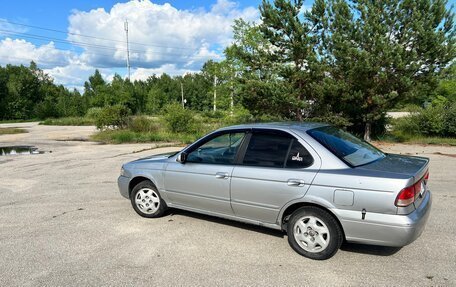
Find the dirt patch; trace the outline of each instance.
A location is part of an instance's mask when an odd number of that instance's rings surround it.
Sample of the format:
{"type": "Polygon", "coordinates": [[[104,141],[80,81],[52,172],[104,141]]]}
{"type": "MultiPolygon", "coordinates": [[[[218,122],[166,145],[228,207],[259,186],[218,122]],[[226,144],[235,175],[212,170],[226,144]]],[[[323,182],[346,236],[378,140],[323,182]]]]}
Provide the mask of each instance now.
{"type": "Polygon", "coordinates": [[[456,158],[456,154],[449,154],[438,152],[434,152],[433,154],[445,156],[450,157],[456,158]]]}

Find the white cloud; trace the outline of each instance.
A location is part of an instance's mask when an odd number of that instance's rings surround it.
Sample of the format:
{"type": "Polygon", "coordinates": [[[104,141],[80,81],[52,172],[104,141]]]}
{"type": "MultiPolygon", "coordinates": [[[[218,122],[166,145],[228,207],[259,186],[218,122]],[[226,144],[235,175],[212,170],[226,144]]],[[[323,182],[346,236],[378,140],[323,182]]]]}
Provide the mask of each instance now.
{"type": "Polygon", "coordinates": [[[68,39],[81,49],[82,53],[58,50],[52,42],[41,46],[37,46],[25,40],[6,38],[0,41],[0,66],[8,63],[28,65],[31,60],[35,62],[55,79],[56,83],[71,87],[81,87],[97,67],[107,80],[112,79],[113,74],[126,66],[126,50],[124,21],[128,19],[129,27],[130,55],[132,70],[132,79],[144,79],[153,74],[167,73],[173,75],[199,71],[204,62],[210,59],[221,59],[223,49],[232,41],[232,27],[234,19],[241,18],[250,21],[258,20],[259,14],[255,7],[240,8],[238,3],[227,0],[218,0],[207,10],[200,8],[189,10],[180,10],[167,3],[162,5],[153,3],[149,0],[134,0],[116,4],[108,11],[102,8],[86,11],[72,11],[69,17],[68,39]]]}
{"type": "Polygon", "coordinates": [[[49,67],[66,65],[70,64],[71,60],[75,56],[72,52],[57,50],[52,42],[38,47],[33,44],[22,39],[16,39],[6,38],[0,41],[0,64],[4,65],[8,63],[15,64],[21,64],[28,65],[31,61],[35,61],[40,67],[49,67]]]}
{"type": "Polygon", "coordinates": [[[69,85],[74,86],[81,84],[81,80],[86,79],[93,74],[94,70],[93,66],[88,66],[82,63],[72,63],[71,65],[63,66],[59,66],[48,69],[43,69],[46,73],[53,77],[56,83],[65,83],[65,85],[69,85]]]}
{"type": "Polygon", "coordinates": [[[198,71],[196,70],[181,68],[174,64],[167,64],[155,69],[139,68],[132,71],[131,78],[133,81],[136,80],[145,80],[149,77],[155,74],[161,74],[165,73],[172,76],[177,75],[183,75],[187,73],[191,73],[196,72],[198,71]]]}
{"type": "Polygon", "coordinates": [[[126,51],[124,21],[128,19],[129,31],[131,66],[141,68],[157,68],[166,64],[174,64],[182,67],[191,63],[202,64],[215,54],[219,55],[220,47],[224,47],[230,43],[232,35],[232,25],[234,19],[241,17],[247,20],[253,20],[258,18],[258,11],[254,8],[239,9],[237,3],[224,0],[218,0],[209,11],[199,10],[179,10],[167,3],[162,5],[155,4],[148,0],[134,0],[129,2],[116,4],[108,11],[97,9],[86,12],[80,11],[73,11],[69,18],[69,31],[73,33],[93,36],[98,38],[89,38],[73,34],[69,34],[69,39],[78,42],[90,42],[91,46],[83,47],[87,53],[86,58],[88,62],[94,65],[121,67],[125,65],[126,51]],[[115,41],[104,40],[107,38],[115,41]]]}

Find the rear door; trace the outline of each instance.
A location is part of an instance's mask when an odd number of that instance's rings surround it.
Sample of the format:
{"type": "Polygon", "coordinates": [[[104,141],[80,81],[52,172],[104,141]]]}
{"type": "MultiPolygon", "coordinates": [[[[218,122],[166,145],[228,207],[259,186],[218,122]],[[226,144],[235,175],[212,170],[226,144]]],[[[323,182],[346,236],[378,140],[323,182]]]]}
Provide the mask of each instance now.
{"type": "Polygon", "coordinates": [[[231,204],[235,214],[240,217],[271,223],[276,223],[280,209],[288,202],[304,196],[320,167],[320,159],[306,142],[284,131],[268,130],[254,130],[248,137],[248,142],[238,165],[234,167],[231,183],[231,204]]]}

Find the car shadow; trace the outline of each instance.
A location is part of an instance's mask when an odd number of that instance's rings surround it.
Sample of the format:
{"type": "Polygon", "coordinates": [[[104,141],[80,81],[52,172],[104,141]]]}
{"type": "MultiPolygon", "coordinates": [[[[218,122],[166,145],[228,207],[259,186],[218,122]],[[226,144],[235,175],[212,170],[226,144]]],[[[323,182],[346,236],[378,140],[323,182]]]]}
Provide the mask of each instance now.
{"type": "Polygon", "coordinates": [[[260,233],[282,238],[285,236],[285,233],[281,231],[272,229],[265,227],[246,223],[225,219],[208,215],[201,214],[183,210],[175,209],[170,209],[165,216],[169,216],[171,218],[175,215],[180,215],[197,219],[225,225],[260,233]]]}
{"type": "MultiPolygon", "coordinates": [[[[169,217],[170,221],[174,215],[179,215],[196,219],[202,220],[233,227],[240,228],[250,231],[269,235],[282,238],[286,237],[286,233],[282,231],[276,230],[261,226],[230,220],[208,215],[206,215],[178,209],[169,209],[165,216],[169,217]]],[[[344,242],[340,249],[344,251],[356,253],[380,256],[390,256],[398,252],[402,247],[395,247],[379,246],[344,242]]]]}
{"type": "Polygon", "coordinates": [[[356,243],[352,243],[344,242],[341,247],[340,249],[344,251],[363,254],[382,256],[390,256],[396,253],[403,248],[401,247],[393,247],[383,246],[369,245],[356,243]]]}

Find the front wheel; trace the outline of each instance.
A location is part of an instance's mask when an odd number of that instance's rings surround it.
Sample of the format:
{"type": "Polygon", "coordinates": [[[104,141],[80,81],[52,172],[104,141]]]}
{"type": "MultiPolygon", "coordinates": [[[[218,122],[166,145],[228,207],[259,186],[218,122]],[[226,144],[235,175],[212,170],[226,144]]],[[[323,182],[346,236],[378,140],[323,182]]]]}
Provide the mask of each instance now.
{"type": "Polygon", "coordinates": [[[133,189],[130,197],[132,205],[134,209],[140,216],[149,218],[153,218],[162,216],[167,208],[166,204],[161,197],[157,189],[150,180],[146,180],[137,184],[133,189]]]}
{"type": "Polygon", "coordinates": [[[316,207],[311,206],[298,209],[292,215],[288,224],[287,233],[290,246],[298,253],[304,256],[312,259],[321,260],[329,259],[331,257],[338,251],[343,241],[343,233],[338,223],[334,217],[327,212],[316,207]]]}

